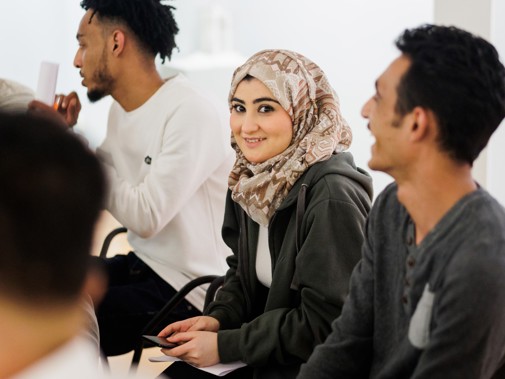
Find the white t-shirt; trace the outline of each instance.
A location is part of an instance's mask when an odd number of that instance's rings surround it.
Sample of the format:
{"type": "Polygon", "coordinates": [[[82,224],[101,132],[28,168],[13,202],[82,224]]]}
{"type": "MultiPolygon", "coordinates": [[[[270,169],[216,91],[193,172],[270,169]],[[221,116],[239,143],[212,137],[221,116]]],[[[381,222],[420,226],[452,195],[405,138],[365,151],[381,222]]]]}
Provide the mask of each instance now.
{"type": "Polygon", "coordinates": [[[268,243],[268,228],[260,225],[259,228],[259,232],[257,249],[256,260],[256,265],[255,263],[257,277],[260,282],[261,283],[268,288],[270,288],[272,281],[272,270],[271,257],[269,248],[268,243]]]}
{"type": "MultiPolygon", "coordinates": [[[[190,280],[203,275],[214,274],[223,275],[227,268],[225,258],[232,253],[221,238],[221,231],[227,187],[227,179],[234,160],[234,153],[230,145],[230,131],[209,101],[197,91],[185,77],[179,74],[166,82],[144,105],[128,113],[115,101],[111,106],[106,137],[102,145],[96,151],[104,164],[109,180],[109,194],[106,207],[117,220],[128,229],[128,240],[137,255],[150,267],[173,287],[178,290],[190,280]]],[[[187,299],[198,308],[202,310],[205,295],[203,290],[190,292],[187,299]]]]}

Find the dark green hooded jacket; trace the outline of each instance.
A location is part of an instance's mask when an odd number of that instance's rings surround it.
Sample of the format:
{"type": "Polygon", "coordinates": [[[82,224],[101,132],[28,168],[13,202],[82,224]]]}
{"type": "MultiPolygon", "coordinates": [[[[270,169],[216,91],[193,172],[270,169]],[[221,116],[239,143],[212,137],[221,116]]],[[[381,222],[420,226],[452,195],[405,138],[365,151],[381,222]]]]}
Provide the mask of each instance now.
{"type": "Polygon", "coordinates": [[[228,194],[222,233],[224,240],[234,253],[227,260],[230,267],[226,275],[226,280],[215,301],[210,304],[204,313],[219,320],[218,345],[220,360],[224,363],[240,360],[255,368],[255,378],[295,378],[301,363],[306,362],[316,345],[322,343],[330,332],[332,322],[340,313],[348,291],[348,283],[352,270],[361,257],[365,220],[371,207],[372,181],[367,173],[356,167],[350,153],[334,154],[329,160],[312,165],[295,184],[270,221],[268,228],[268,240],[272,263],[272,282],[269,290],[257,280],[255,265],[259,227],[228,194]]]}

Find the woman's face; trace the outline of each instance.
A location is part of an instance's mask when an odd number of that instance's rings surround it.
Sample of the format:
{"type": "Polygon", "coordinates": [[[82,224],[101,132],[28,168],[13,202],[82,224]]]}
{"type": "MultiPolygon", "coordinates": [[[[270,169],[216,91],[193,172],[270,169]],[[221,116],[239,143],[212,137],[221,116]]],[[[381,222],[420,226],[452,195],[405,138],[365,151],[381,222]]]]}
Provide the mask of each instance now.
{"type": "Polygon", "coordinates": [[[274,97],[268,88],[258,79],[253,78],[241,81],[237,87],[231,103],[230,127],[238,145],[247,160],[252,163],[261,163],[281,153],[290,145],[293,134],[293,128],[291,118],[274,97]]]}

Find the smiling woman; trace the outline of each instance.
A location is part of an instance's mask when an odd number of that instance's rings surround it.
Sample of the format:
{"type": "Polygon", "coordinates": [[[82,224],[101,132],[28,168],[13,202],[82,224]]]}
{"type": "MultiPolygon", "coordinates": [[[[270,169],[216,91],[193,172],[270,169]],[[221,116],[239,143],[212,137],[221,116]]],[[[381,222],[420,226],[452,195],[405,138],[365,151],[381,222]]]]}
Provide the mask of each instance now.
{"type": "MultiPolygon", "coordinates": [[[[264,50],[254,55],[234,72],[229,95],[231,143],[236,152],[236,160],[228,180],[229,188],[223,228],[223,238],[234,254],[228,260],[229,268],[224,285],[203,316],[171,324],[159,334],[173,343],[189,342],[164,351],[167,355],[176,356],[196,366],[207,366],[222,362],[244,361],[248,366],[231,376],[245,379],[250,377],[295,378],[301,363],[307,360],[315,345],[323,342],[330,329],[330,322],[339,315],[346,296],[350,274],[359,259],[365,220],[369,210],[372,194],[371,178],[366,173],[355,166],[352,155],[345,151],[351,143],[351,131],[340,112],[338,99],[322,70],[309,59],[295,52],[284,50],[264,50]]],[[[176,362],[165,371],[171,379],[207,377],[188,365],[176,362]]]]}

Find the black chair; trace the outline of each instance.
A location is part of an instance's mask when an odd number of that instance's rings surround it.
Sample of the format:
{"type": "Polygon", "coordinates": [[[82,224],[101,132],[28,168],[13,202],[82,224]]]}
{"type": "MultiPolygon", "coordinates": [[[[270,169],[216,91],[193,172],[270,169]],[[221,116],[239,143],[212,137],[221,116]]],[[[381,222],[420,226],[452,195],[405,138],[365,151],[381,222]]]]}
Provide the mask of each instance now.
{"type": "MultiPolygon", "coordinates": [[[[216,275],[208,275],[196,278],[190,281],[180,289],[154,317],[145,327],[141,335],[149,335],[153,334],[160,324],[175,308],[185,297],[192,290],[202,285],[209,284],[206,293],[204,304],[204,309],[214,299],[215,295],[224,282],[225,277],[216,275]]],[[[112,240],[118,235],[127,232],[127,229],[122,226],[111,231],[104,240],[99,256],[105,259],[112,240]]],[[[145,341],[139,336],[139,340],[134,350],[130,371],[135,370],[139,363],[141,358],[142,352],[145,347],[154,347],[145,341]]]]}
{"type": "Polygon", "coordinates": [[[113,239],[118,235],[127,232],[127,229],[124,227],[119,227],[115,229],[114,229],[110,232],[108,234],[104,240],[99,255],[101,258],[105,258],[107,255],[108,250],[113,239]]]}

